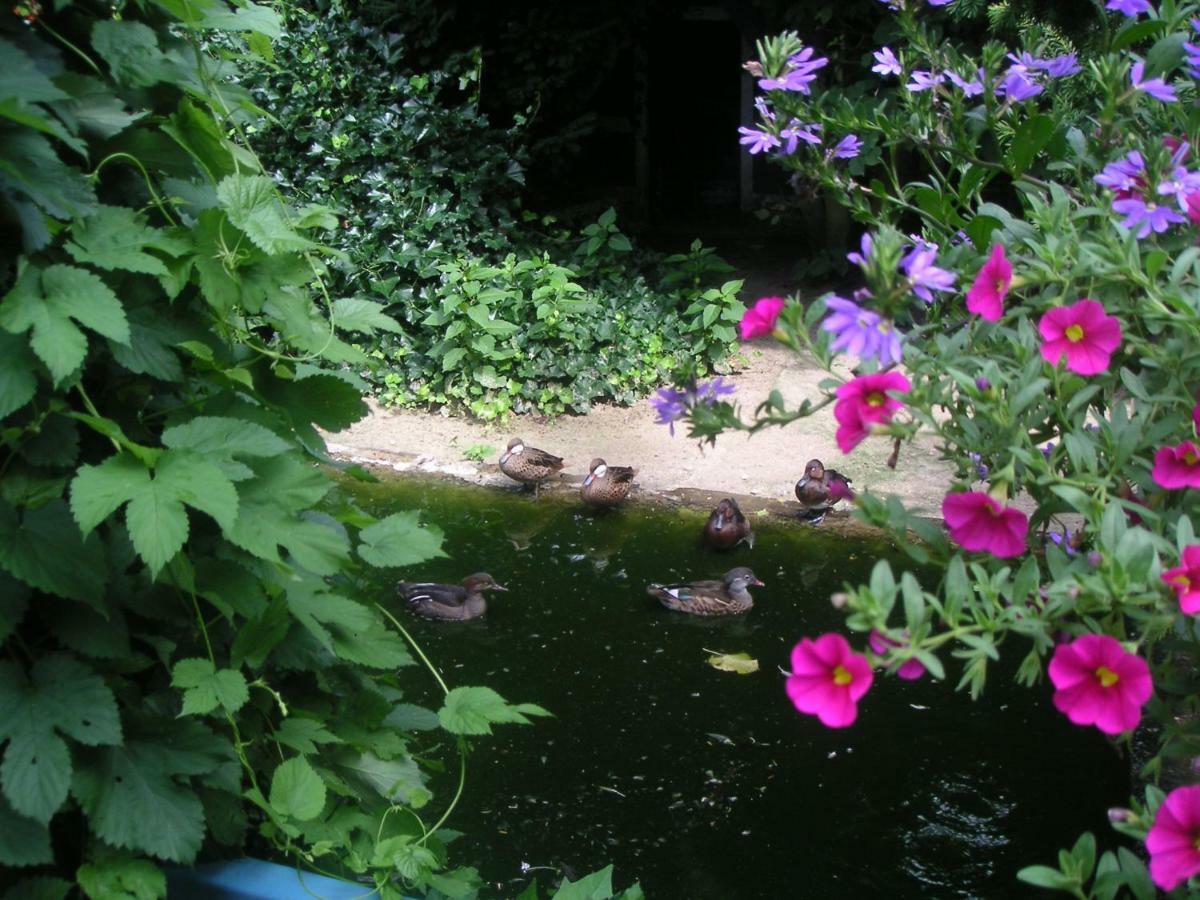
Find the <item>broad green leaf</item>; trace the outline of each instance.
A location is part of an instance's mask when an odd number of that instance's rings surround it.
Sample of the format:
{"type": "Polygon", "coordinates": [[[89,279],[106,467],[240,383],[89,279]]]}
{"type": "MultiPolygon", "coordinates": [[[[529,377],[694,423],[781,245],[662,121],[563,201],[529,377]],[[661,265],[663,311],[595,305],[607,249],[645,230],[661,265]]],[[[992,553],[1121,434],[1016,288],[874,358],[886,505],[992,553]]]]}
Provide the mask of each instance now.
{"type": "Polygon", "coordinates": [[[376,302],[359,298],[340,298],[333,303],[333,322],[339,329],[358,332],[370,335],[378,331],[385,331],[395,333],[403,333],[403,328],[394,318],[384,313],[382,305],[376,302]]]}
{"type": "Polygon", "coordinates": [[[184,423],[167,428],[162,432],[162,444],[169,448],[190,450],[204,455],[236,455],[258,457],[271,457],[291,449],[291,445],[269,429],[259,424],[238,418],[211,416],[199,416],[184,423]]]}
{"type": "Polygon", "coordinates": [[[231,663],[239,667],[244,662],[252,668],[258,668],[262,666],[273,649],[286,638],[291,622],[286,602],[283,598],[276,598],[261,614],[240,624],[230,652],[231,663]]]}
{"type": "Polygon", "coordinates": [[[97,211],[72,229],[71,235],[74,240],[66,244],[66,249],[77,262],[88,263],[104,270],[123,270],[166,277],[167,271],[162,259],[145,251],[161,244],[159,230],[148,226],[130,207],[100,206],[97,211]]]}
{"type": "MultiPolygon", "coordinates": [[[[63,879],[45,876],[22,879],[7,890],[3,896],[3,900],[65,900],[74,885],[63,879]]],[[[0,855],[0,862],[4,861],[0,855]]]]}
{"type": "Polygon", "coordinates": [[[334,652],[340,657],[370,668],[392,669],[415,664],[404,640],[379,623],[360,631],[348,631],[335,625],[329,627],[334,652]]]}
{"type": "Polygon", "coordinates": [[[92,27],[92,47],[109,66],[113,76],[120,83],[136,87],[146,87],[165,80],[172,80],[180,76],[176,65],[163,54],[158,45],[158,39],[153,29],[141,22],[130,20],[100,19],[92,27]]]}
{"type": "Polygon", "coordinates": [[[203,807],[190,786],[183,786],[171,777],[176,771],[164,744],[132,741],[122,747],[107,749],[78,759],[71,791],[88,817],[90,830],[111,846],[145,853],[166,860],[187,864],[193,861],[201,845],[205,831],[203,807]]]}
{"type": "Polygon", "coordinates": [[[278,13],[270,8],[250,2],[244,2],[235,9],[231,10],[223,4],[210,11],[205,11],[198,24],[201,28],[241,32],[255,32],[273,40],[282,37],[282,24],[278,13]]]}
{"type": "Polygon", "coordinates": [[[476,735],[491,734],[491,725],[505,723],[530,724],[526,715],[549,716],[549,712],[533,704],[510,705],[495,691],[487,687],[459,687],[450,691],[437,715],[443,728],[453,734],[476,735]]]}
{"type": "Polygon", "coordinates": [[[1041,865],[1036,865],[1023,868],[1017,874],[1018,879],[1029,884],[1048,889],[1069,892],[1074,892],[1079,886],[1078,880],[1070,877],[1055,869],[1041,865]]]}
{"type": "Polygon", "coordinates": [[[349,553],[349,541],[340,524],[328,517],[317,517],[312,513],[297,519],[277,522],[278,533],[276,537],[279,543],[284,546],[299,565],[316,574],[323,575],[332,575],[340,570],[349,553]]]}
{"type": "Polygon", "coordinates": [[[0,330],[0,420],[24,406],[34,397],[37,386],[35,371],[36,362],[27,341],[22,337],[0,330]]]}
{"type": "Polygon", "coordinates": [[[30,589],[5,572],[0,571],[0,645],[2,645],[21,623],[28,610],[30,589]]]}
{"type": "Polygon", "coordinates": [[[154,576],[179,552],[186,540],[189,532],[189,524],[185,510],[170,485],[164,485],[160,480],[147,480],[138,492],[131,497],[126,512],[126,523],[130,538],[135,549],[154,576]]]}
{"type": "Polygon", "coordinates": [[[66,99],[68,95],[58,88],[54,83],[20,47],[7,40],[0,39],[0,58],[4,58],[5,64],[0,70],[0,98],[12,98],[29,102],[46,102],[66,99]]]}
{"type": "Polygon", "coordinates": [[[120,453],[111,456],[96,466],[81,466],[71,485],[70,507],[75,520],[84,535],[88,534],[132,497],[142,490],[149,481],[148,469],[130,454],[120,453]]]}
{"type": "Polygon", "coordinates": [[[209,659],[191,658],[177,661],[172,670],[172,685],[184,691],[181,715],[207,714],[222,706],[229,713],[237,712],[248,700],[248,688],[244,676],[238,671],[230,669],[217,670],[209,659]]]}
{"type": "Polygon", "coordinates": [[[146,859],[110,858],[83,865],[77,872],[77,879],[82,890],[91,900],[158,900],[167,896],[167,882],[164,871],[146,859]]]}
{"type": "Polygon", "coordinates": [[[361,392],[343,380],[333,375],[323,374],[308,377],[294,381],[277,380],[264,386],[264,392],[270,399],[284,407],[295,423],[313,423],[329,432],[341,431],[368,414],[369,410],[362,398],[361,392]]]}
{"type": "Polygon", "coordinates": [[[5,796],[17,812],[46,824],[66,800],[72,769],[70,756],[65,742],[51,731],[21,733],[9,741],[0,770],[0,780],[5,796]]]}
{"type": "Polygon", "coordinates": [[[98,78],[75,73],[64,73],[56,76],[56,83],[70,95],[70,100],[56,105],[56,111],[63,117],[74,121],[83,133],[102,138],[111,138],[146,115],[146,111],[130,112],[121,98],[112,92],[110,84],[98,78]]]}
{"type": "Polygon", "coordinates": [[[312,248],[312,242],[298,234],[287,222],[284,208],[278,197],[274,183],[269,178],[259,175],[233,174],[222,179],[217,188],[217,196],[230,221],[244,232],[252,242],[267,254],[274,255],[312,248]]]}
{"type": "Polygon", "coordinates": [[[445,557],[442,547],[444,537],[442,531],[434,525],[422,526],[419,521],[419,512],[407,511],[390,515],[361,531],[357,551],[359,556],[370,565],[378,567],[403,566],[424,562],[437,557],[445,557]]]}
{"type": "Polygon", "coordinates": [[[55,500],[36,509],[27,511],[21,521],[4,502],[0,500],[0,567],[28,585],[48,593],[88,603],[98,603],[108,576],[108,564],[102,543],[94,536],[84,540],[71,516],[66,503],[60,500],[55,500]],[[73,562],[69,567],[62,564],[67,558],[73,562]]]}
{"type": "Polygon", "coordinates": [[[613,895],[612,882],[613,868],[611,864],[600,870],[589,874],[573,882],[565,878],[560,888],[552,895],[552,900],[610,900],[613,895]]]}
{"type": "Polygon", "coordinates": [[[113,694],[106,684],[90,667],[64,654],[54,654],[37,659],[28,678],[13,662],[0,662],[0,740],[45,733],[55,729],[83,744],[90,745],[114,744],[121,742],[121,727],[113,694]]]}
{"type": "Polygon", "coordinates": [[[326,796],[326,786],[304,757],[295,757],[284,762],[277,767],[272,777],[269,798],[270,805],[278,814],[301,821],[306,821],[316,818],[324,807],[326,796]]]}
{"type": "Polygon", "coordinates": [[[759,671],[759,661],[750,657],[749,653],[742,652],[731,654],[718,654],[713,651],[705,651],[713,654],[707,658],[707,663],[715,669],[745,675],[759,671]]]}
{"type": "Polygon", "coordinates": [[[461,867],[450,871],[442,873],[434,872],[427,876],[427,883],[451,900],[463,900],[476,896],[483,885],[477,869],[473,867],[461,867]]]}
{"type": "Polygon", "coordinates": [[[359,754],[345,754],[338,757],[338,766],[362,780],[382,797],[391,802],[400,802],[419,809],[426,805],[433,795],[427,788],[425,775],[414,759],[407,755],[397,759],[383,760],[371,752],[359,754]]]}
{"type": "Polygon", "coordinates": [[[45,864],[53,861],[49,833],[45,825],[15,812],[4,798],[0,795],[0,864],[19,867],[45,864]]]}
{"type": "Polygon", "coordinates": [[[316,754],[318,744],[341,743],[340,739],[326,729],[321,720],[289,715],[274,733],[274,739],[304,755],[316,754]]]}
{"type": "MultiPolygon", "coordinates": [[[[0,156],[0,188],[6,188],[18,197],[25,197],[40,210],[60,220],[86,215],[95,208],[96,200],[93,187],[78,169],[64,164],[47,138],[28,129],[0,126],[0,144],[5,150],[0,156]]],[[[43,235],[41,245],[49,241],[49,235],[36,210],[26,209],[33,214],[25,224],[27,235],[31,227],[40,229],[43,235]]]]}
{"type": "Polygon", "coordinates": [[[402,703],[396,705],[384,721],[386,726],[407,731],[424,731],[437,729],[440,725],[437,713],[424,707],[402,703]]]}
{"type": "Polygon", "coordinates": [[[404,879],[409,881],[423,880],[438,863],[437,856],[428,848],[422,845],[416,844],[413,835],[397,835],[378,842],[375,846],[371,862],[373,866],[393,869],[404,879]]]}

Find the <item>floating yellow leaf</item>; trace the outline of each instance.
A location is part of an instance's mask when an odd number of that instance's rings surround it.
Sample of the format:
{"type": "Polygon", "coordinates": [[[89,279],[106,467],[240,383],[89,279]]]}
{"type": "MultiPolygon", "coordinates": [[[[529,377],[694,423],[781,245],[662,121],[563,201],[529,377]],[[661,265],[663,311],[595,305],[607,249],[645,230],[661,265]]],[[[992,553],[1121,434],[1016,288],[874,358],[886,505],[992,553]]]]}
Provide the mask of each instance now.
{"type": "Polygon", "coordinates": [[[750,657],[748,653],[722,654],[706,649],[706,652],[714,654],[707,659],[708,664],[719,670],[745,675],[758,671],[759,667],[758,661],[750,657]]]}

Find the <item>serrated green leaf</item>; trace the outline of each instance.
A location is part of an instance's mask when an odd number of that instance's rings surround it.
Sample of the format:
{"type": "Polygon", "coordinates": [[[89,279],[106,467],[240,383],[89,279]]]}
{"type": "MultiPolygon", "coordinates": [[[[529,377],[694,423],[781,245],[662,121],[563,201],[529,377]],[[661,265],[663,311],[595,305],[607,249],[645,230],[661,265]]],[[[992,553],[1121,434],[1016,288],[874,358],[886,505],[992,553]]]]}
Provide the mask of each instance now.
{"type": "Polygon", "coordinates": [[[390,727],[407,731],[422,731],[433,730],[441,726],[436,712],[417,705],[400,703],[396,705],[384,720],[384,724],[390,727]]]}
{"type": "Polygon", "coordinates": [[[442,551],[443,532],[435,526],[421,526],[417,511],[407,511],[390,515],[362,530],[359,535],[358,555],[371,566],[382,567],[412,565],[448,555],[442,551]]]}
{"type": "Polygon", "coordinates": [[[66,800],[72,769],[68,748],[61,738],[49,730],[37,732],[26,731],[13,737],[8,745],[0,771],[0,780],[5,796],[17,812],[46,824],[66,800]]]}
{"type": "Polygon", "coordinates": [[[172,669],[172,685],[184,691],[181,715],[200,715],[212,712],[219,706],[233,714],[248,701],[248,687],[244,677],[240,672],[230,669],[217,670],[209,659],[192,658],[178,661],[172,669]]]}
{"type": "Polygon", "coordinates": [[[87,263],[105,270],[122,270],[165,277],[168,273],[163,260],[147,252],[147,248],[160,246],[160,231],[145,224],[144,220],[130,207],[100,206],[93,214],[71,229],[72,240],[66,244],[66,249],[77,262],[87,263]]]}
{"type": "MultiPolygon", "coordinates": [[[[21,879],[3,894],[3,900],[65,900],[73,886],[70,882],[63,879],[44,876],[21,879]]],[[[0,857],[0,863],[4,858],[0,857]]]]}
{"type": "Polygon", "coordinates": [[[260,175],[233,174],[222,179],[217,188],[217,198],[230,221],[244,232],[255,245],[269,255],[305,250],[315,246],[297,232],[286,222],[284,209],[271,179],[260,175]]]}
{"type": "Polygon", "coordinates": [[[26,405],[35,396],[37,385],[35,371],[36,361],[29,348],[28,342],[22,337],[0,330],[0,420],[26,405]]]}
{"type": "Polygon", "coordinates": [[[291,445],[269,429],[256,423],[237,418],[213,416],[199,416],[184,423],[167,428],[162,432],[162,444],[168,448],[189,450],[204,455],[225,454],[239,456],[272,457],[291,449],[291,445]]]}
{"type": "Polygon", "coordinates": [[[150,480],[149,472],[145,465],[130,454],[117,453],[95,466],[81,466],[72,482],[70,492],[70,508],[76,522],[84,535],[88,534],[132,497],[138,494],[150,480]]]}
{"type": "Polygon", "coordinates": [[[31,214],[24,223],[27,235],[32,227],[39,229],[43,235],[39,246],[49,241],[49,236],[36,210],[42,211],[58,219],[67,219],[88,214],[96,206],[96,197],[92,186],[79,170],[63,163],[47,138],[25,128],[0,126],[0,143],[5,152],[0,155],[0,186],[18,197],[26,197],[37,209],[25,205],[25,210],[31,214]]]}
{"type": "Polygon", "coordinates": [[[83,865],[77,872],[77,880],[84,893],[93,900],[159,900],[167,895],[167,882],[165,874],[159,867],[146,859],[111,858],[83,865]]]}
{"type": "Polygon", "coordinates": [[[403,333],[403,328],[394,318],[384,313],[381,303],[359,298],[340,298],[333,303],[333,322],[339,329],[358,332],[370,335],[378,331],[384,331],[394,333],[403,333]]]}
{"type": "Polygon", "coordinates": [[[317,753],[317,744],[340,743],[340,739],[326,729],[320,720],[300,717],[292,715],[283,720],[273,737],[280,743],[306,755],[317,753]]]}
{"type": "Polygon", "coordinates": [[[301,756],[290,759],[279,765],[273,773],[269,796],[269,804],[280,815],[300,821],[306,821],[316,818],[324,807],[326,796],[326,786],[305,758],[301,756]]]}
{"type": "Polygon", "coordinates": [[[382,797],[390,802],[401,802],[419,809],[427,804],[432,795],[426,786],[425,774],[410,756],[387,760],[382,759],[370,752],[358,754],[346,754],[338,757],[338,766],[361,780],[382,797]]]}
{"type": "Polygon", "coordinates": [[[36,509],[27,511],[21,521],[4,502],[0,500],[0,565],[18,579],[35,588],[56,595],[93,604],[97,603],[109,573],[103,546],[94,536],[85,541],[71,516],[66,503],[60,500],[54,500],[36,509]],[[70,559],[73,564],[67,567],[62,564],[63,559],[70,559]]]}
{"type": "Polygon", "coordinates": [[[6,800],[0,795],[0,864],[18,867],[46,864],[53,861],[49,833],[46,826],[13,810],[6,800]]]}
{"type": "Polygon", "coordinates": [[[0,55],[6,62],[0,73],[0,97],[17,99],[29,102],[45,102],[66,99],[68,95],[58,88],[53,82],[20,47],[7,40],[0,39],[0,55]]]}
{"type": "Polygon", "coordinates": [[[170,485],[165,485],[157,480],[148,480],[130,500],[126,512],[126,525],[134,548],[154,576],[176,555],[186,541],[189,531],[188,519],[183,506],[170,485]]]}
{"type": "Polygon", "coordinates": [[[452,689],[447,696],[443,706],[437,713],[443,728],[453,734],[476,735],[491,734],[491,725],[506,723],[531,724],[525,714],[538,715],[551,715],[547,711],[532,704],[522,704],[520,709],[509,704],[493,688],[469,686],[452,689]]]}
{"type": "Polygon", "coordinates": [[[552,900],[610,900],[613,895],[612,882],[613,868],[611,864],[600,870],[589,874],[573,882],[565,878],[560,888],[552,895],[552,900]]]}
{"type": "Polygon", "coordinates": [[[375,845],[372,860],[372,866],[392,868],[403,878],[410,881],[424,879],[438,862],[436,854],[424,846],[416,844],[412,835],[399,835],[382,840],[375,845]]]}
{"type": "Polygon", "coordinates": [[[13,662],[0,662],[0,740],[45,733],[55,728],[78,742],[88,745],[114,744],[121,742],[121,727],[113,694],[101,678],[88,666],[64,654],[54,654],[37,659],[28,678],[13,662]]]}
{"type": "Polygon", "coordinates": [[[192,862],[201,845],[205,831],[203,808],[193,789],[179,784],[172,779],[174,768],[164,745],[131,740],[124,746],[94,753],[77,760],[71,791],[88,817],[91,831],[111,846],[146,853],[159,858],[186,864],[192,862]]]}

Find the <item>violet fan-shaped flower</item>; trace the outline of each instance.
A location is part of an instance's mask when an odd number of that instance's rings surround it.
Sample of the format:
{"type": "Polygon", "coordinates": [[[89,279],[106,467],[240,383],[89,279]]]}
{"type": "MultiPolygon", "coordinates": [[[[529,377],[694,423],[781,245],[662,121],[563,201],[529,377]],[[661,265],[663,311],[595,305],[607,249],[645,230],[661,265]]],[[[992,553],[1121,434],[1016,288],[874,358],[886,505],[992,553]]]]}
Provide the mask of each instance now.
{"type": "Polygon", "coordinates": [[[944,81],[944,76],[940,73],[924,70],[914,70],[910,75],[910,80],[905,86],[908,91],[914,93],[934,89],[944,81]]]}
{"type": "Polygon", "coordinates": [[[1134,196],[1113,201],[1112,207],[1113,211],[1124,217],[1118,225],[1133,232],[1139,240],[1147,237],[1152,233],[1164,233],[1171,225],[1185,222],[1186,218],[1178,213],[1170,207],[1146,201],[1140,197],[1134,196]]]}
{"type": "Polygon", "coordinates": [[[1151,12],[1153,8],[1148,0],[1108,0],[1105,9],[1118,12],[1127,17],[1135,17],[1143,13],[1151,12]]]}
{"type": "Polygon", "coordinates": [[[855,134],[849,134],[844,137],[830,150],[828,155],[832,158],[843,159],[855,158],[859,155],[863,142],[855,134]]]}
{"type": "Polygon", "coordinates": [[[900,76],[902,73],[902,67],[900,61],[889,47],[884,46],[879,50],[874,52],[873,56],[876,61],[876,65],[872,66],[871,70],[882,76],[893,75],[900,76]]]}
{"type": "Polygon", "coordinates": [[[1140,152],[1135,150],[1129,152],[1125,158],[1107,164],[1100,173],[1092,178],[1096,183],[1126,196],[1145,188],[1145,162],[1140,152]]]}
{"type": "Polygon", "coordinates": [[[954,289],[955,277],[953,273],[933,265],[936,261],[936,249],[926,245],[917,247],[901,259],[900,266],[909,280],[912,292],[927,303],[932,303],[934,298],[931,291],[949,291],[954,289]]]}
{"type": "Polygon", "coordinates": [[[743,126],[737,129],[742,136],[739,140],[740,144],[747,146],[751,154],[755,155],[781,146],[781,142],[778,137],[768,132],[743,126]]]}
{"type": "Polygon", "coordinates": [[[969,81],[951,70],[945,70],[944,75],[949,81],[961,90],[966,97],[972,97],[982,95],[984,88],[983,82],[984,72],[980,69],[976,78],[969,81]]]}
{"type": "Polygon", "coordinates": [[[1130,72],[1131,84],[1134,90],[1143,92],[1162,102],[1176,102],[1177,98],[1174,88],[1167,84],[1163,78],[1144,79],[1145,61],[1138,60],[1133,65],[1130,72]]]}

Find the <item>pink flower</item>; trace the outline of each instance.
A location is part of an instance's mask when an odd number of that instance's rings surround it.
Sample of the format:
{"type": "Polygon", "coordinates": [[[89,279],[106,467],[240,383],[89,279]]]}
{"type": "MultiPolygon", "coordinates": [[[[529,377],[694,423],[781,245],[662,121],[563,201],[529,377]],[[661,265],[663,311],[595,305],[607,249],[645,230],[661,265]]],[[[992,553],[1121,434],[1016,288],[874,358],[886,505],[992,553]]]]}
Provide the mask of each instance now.
{"type": "Polygon", "coordinates": [[[1154,823],[1146,837],[1146,847],[1150,854],[1150,874],[1155,884],[1164,891],[1171,891],[1195,874],[1200,873],[1200,786],[1188,786],[1175,789],[1168,794],[1157,812],[1154,823]]]}
{"type": "Polygon", "coordinates": [[[1094,725],[1106,734],[1114,735],[1134,729],[1141,719],[1141,708],[1151,696],[1153,687],[1148,665],[1142,658],[1126,651],[1116,639],[1108,635],[1088,634],[1056,648],[1048,669],[1051,680],[1056,689],[1053,699],[1054,705],[1076,725],[1094,725]]]}
{"type": "Polygon", "coordinates": [[[874,675],[866,657],[853,652],[845,638],[835,633],[826,633],[815,640],[803,639],[794,647],[791,658],[792,672],[786,683],[787,693],[799,712],[817,715],[823,725],[833,728],[842,728],[853,724],[857,716],[857,703],[870,687],[874,675]]]}
{"type": "Polygon", "coordinates": [[[982,490],[947,494],[943,501],[942,512],[952,540],[967,550],[987,552],[998,558],[1021,556],[1025,551],[1028,528],[1028,517],[1018,510],[1004,505],[982,490]]]}
{"type": "Polygon", "coordinates": [[[1183,612],[1189,615],[1200,613],[1200,545],[1193,544],[1185,547],[1181,556],[1182,565],[1168,570],[1161,575],[1161,579],[1174,589],[1183,612]]]}
{"type": "MultiPolygon", "coordinates": [[[[879,656],[886,656],[892,648],[905,646],[902,642],[891,638],[876,629],[872,629],[868,638],[868,643],[871,649],[879,656]]],[[[910,658],[899,667],[896,672],[897,676],[905,680],[918,680],[927,672],[924,666],[917,658],[910,658]]]]}
{"type": "Polygon", "coordinates": [[[1121,343],[1122,332],[1118,320],[1106,314],[1101,304],[1091,299],[1082,299],[1070,306],[1053,308],[1044,313],[1037,325],[1043,340],[1040,350],[1044,359],[1055,366],[1065,353],[1067,369],[1082,375],[1093,375],[1108,369],[1111,355],[1121,343]]]}
{"type": "Polygon", "coordinates": [[[1185,204],[1188,217],[1192,224],[1200,224],[1200,192],[1193,192],[1185,195],[1185,204]]]}
{"type": "Polygon", "coordinates": [[[1152,478],[1163,489],[1200,488],[1200,449],[1190,441],[1185,441],[1174,447],[1162,447],[1155,453],[1152,478]]]}
{"type": "Polygon", "coordinates": [[[967,307],[969,311],[977,314],[987,321],[999,321],[1003,312],[1003,302],[1012,282],[1012,266],[1007,260],[1003,245],[995,244],[988,260],[980,270],[967,294],[967,307]]]}
{"type": "Polygon", "coordinates": [[[754,305],[746,310],[739,325],[742,339],[747,340],[770,334],[774,330],[776,322],[785,304],[785,299],[778,297],[763,297],[756,301],[754,305]]]}
{"type": "Polygon", "coordinates": [[[839,426],[836,433],[836,440],[843,453],[848,453],[866,438],[873,424],[888,424],[896,411],[903,407],[902,403],[887,393],[907,393],[911,388],[911,384],[906,377],[896,371],[859,376],[838,388],[834,414],[839,426]]]}

